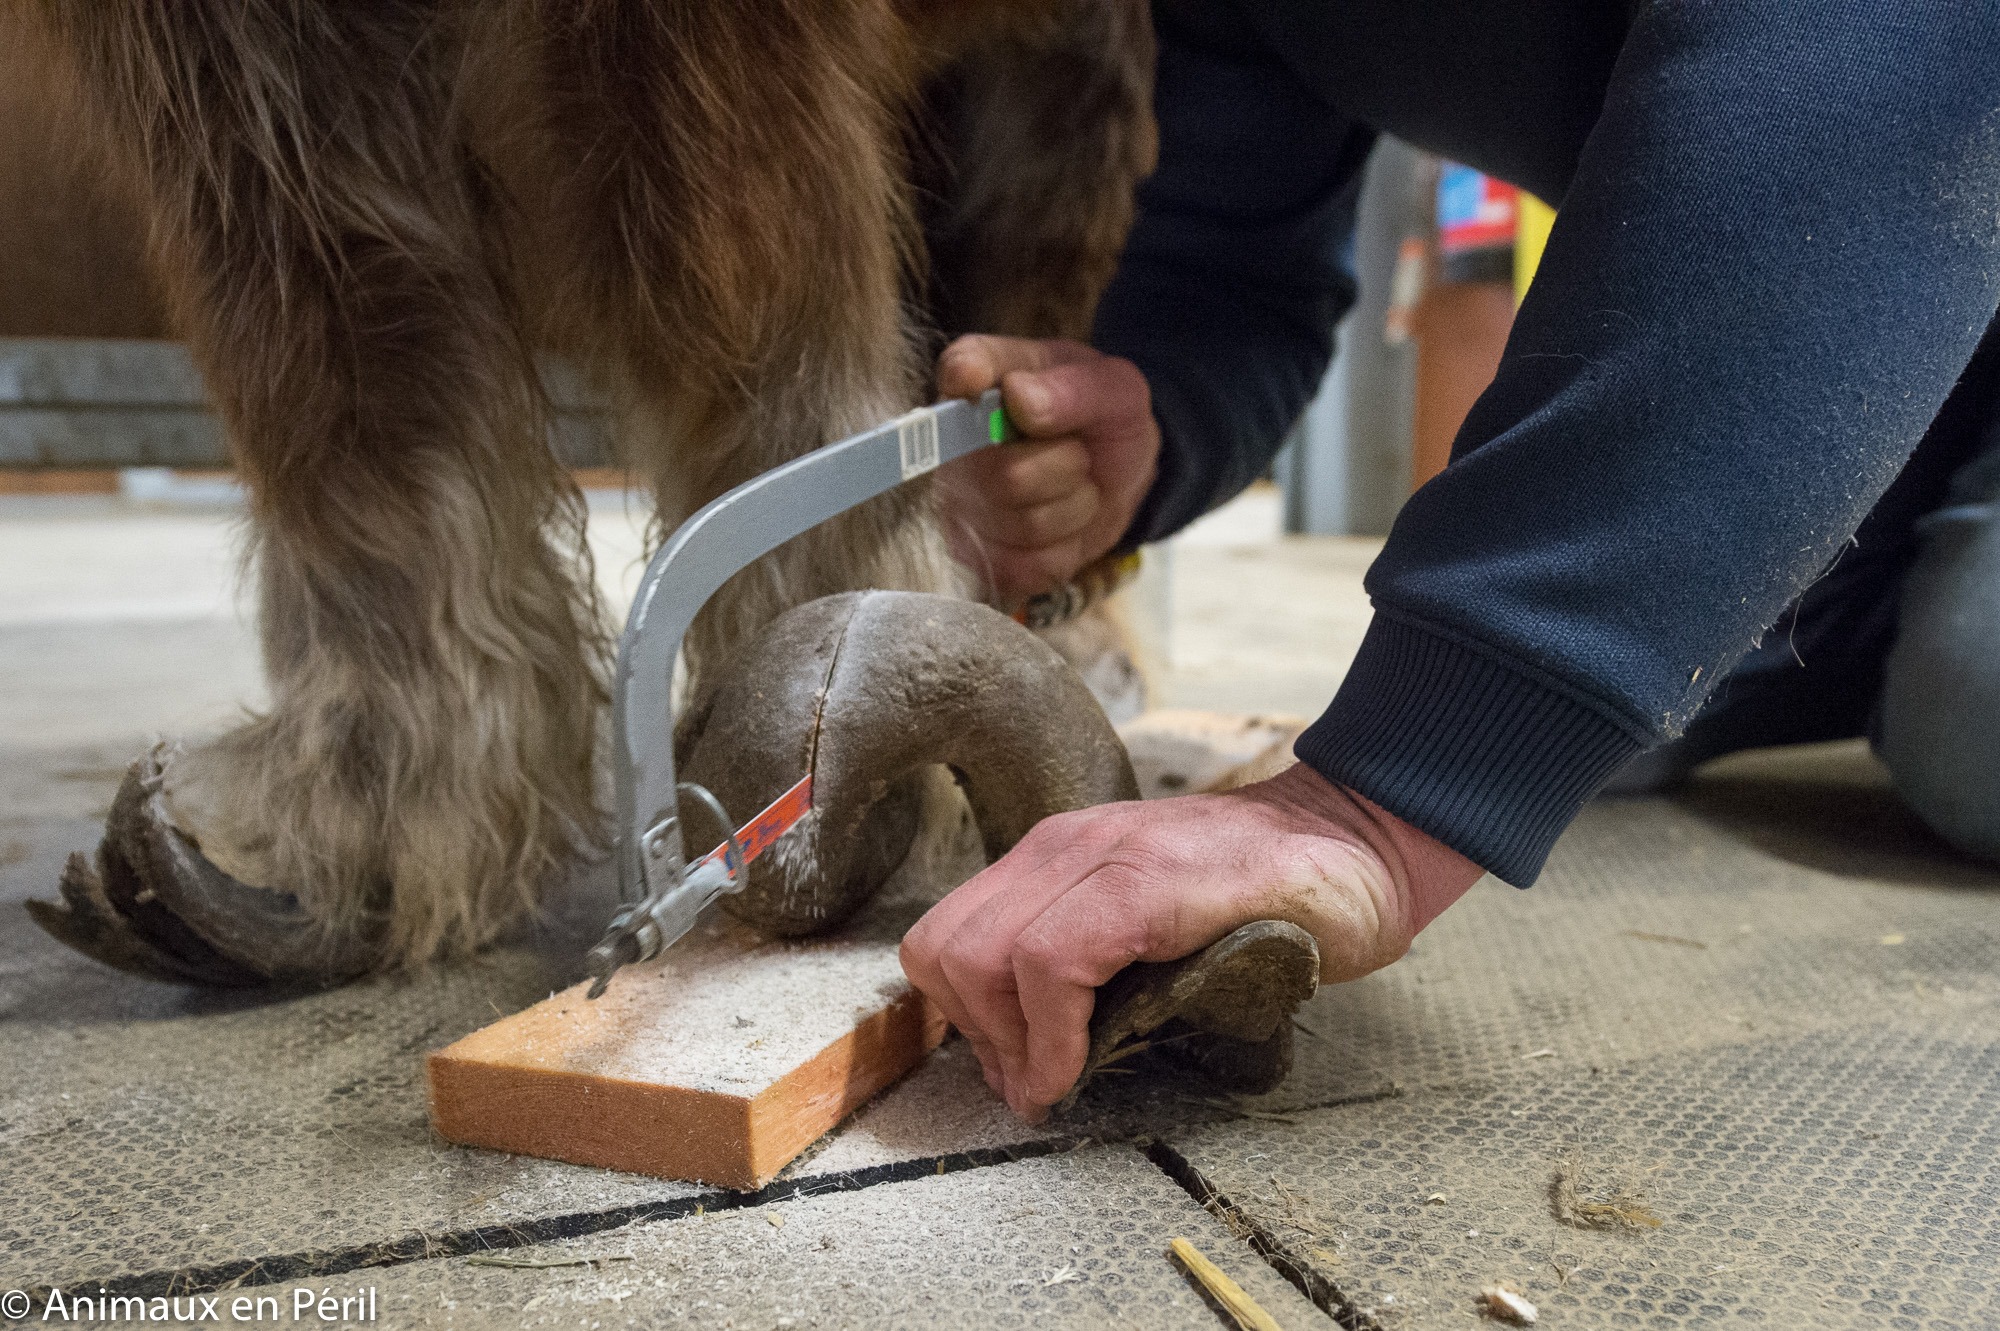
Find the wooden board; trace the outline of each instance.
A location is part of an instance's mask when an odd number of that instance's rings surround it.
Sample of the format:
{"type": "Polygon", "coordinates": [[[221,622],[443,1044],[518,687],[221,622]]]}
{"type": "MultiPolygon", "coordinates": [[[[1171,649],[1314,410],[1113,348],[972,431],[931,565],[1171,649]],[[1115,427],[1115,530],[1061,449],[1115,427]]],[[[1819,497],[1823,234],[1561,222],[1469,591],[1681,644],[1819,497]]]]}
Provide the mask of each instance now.
{"type": "Polygon", "coordinates": [[[748,1190],[760,1187],[847,1115],[909,1071],[944,1038],[946,1022],[904,979],[893,941],[845,940],[798,943],[770,942],[732,921],[707,922],[653,963],[622,970],[604,997],[592,1002],[581,983],[429,1056],[432,1123],[447,1140],[514,1153],[748,1190]]]}

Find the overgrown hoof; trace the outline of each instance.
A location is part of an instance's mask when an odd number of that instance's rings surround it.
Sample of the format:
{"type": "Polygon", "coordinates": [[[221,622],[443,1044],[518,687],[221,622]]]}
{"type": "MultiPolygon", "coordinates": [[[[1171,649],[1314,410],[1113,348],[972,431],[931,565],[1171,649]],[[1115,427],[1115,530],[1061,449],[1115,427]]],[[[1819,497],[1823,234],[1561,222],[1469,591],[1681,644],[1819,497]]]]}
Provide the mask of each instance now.
{"type": "Polygon", "coordinates": [[[902,861],[918,828],[922,769],[941,763],[954,771],[964,791],[989,858],[998,858],[1044,816],[1138,795],[1125,748],[1082,680],[1055,652],[1015,622],[977,603],[918,593],[875,591],[834,595],[797,607],[769,625],[750,646],[710,704],[686,767],[687,777],[708,787],[738,821],[752,816],[810,772],[814,780],[812,810],[752,866],[744,890],[723,898],[724,908],[766,933],[796,936],[832,928],[865,903],[902,861]]]}
{"type": "Polygon", "coordinates": [[[1288,922],[1268,920],[1248,923],[1197,953],[1173,962],[1132,964],[1099,989],[1090,1028],[1091,1040],[1084,1073],[1063,1103],[1066,1108],[1096,1074],[1111,1066],[1139,1059],[1195,1072],[1218,1087],[1243,1094],[1273,1090],[1290,1071],[1292,1054],[1291,1014],[1318,988],[1319,962],[1316,942],[1308,932],[1288,922]]]}
{"type": "Polygon", "coordinates": [[[338,984],[357,977],[382,961],[379,937],[329,938],[293,895],[245,885],[213,866],[194,841],[170,822],[163,796],[163,745],[140,759],[128,772],[111,809],[104,836],[94,858],[71,854],[61,879],[62,903],[25,902],[29,915],[54,938],[109,966],[156,980],[214,987],[248,987],[274,983],[338,984]]]}

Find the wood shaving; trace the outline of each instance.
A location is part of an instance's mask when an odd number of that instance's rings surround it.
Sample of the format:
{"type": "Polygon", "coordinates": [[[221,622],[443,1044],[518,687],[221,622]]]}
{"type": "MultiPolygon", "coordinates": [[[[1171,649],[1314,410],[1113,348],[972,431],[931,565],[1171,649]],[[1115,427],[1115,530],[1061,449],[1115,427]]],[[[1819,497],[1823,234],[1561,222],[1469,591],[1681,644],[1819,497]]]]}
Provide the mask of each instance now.
{"type": "Polygon", "coordinates": [[[1640,940],[1672,945],[1699,950],[1706,950],[1708,943],[1699,940],[1677,936],[1636,930],[1625,930],[1625,936],[1640,940]]]}
{"type": "Polygon", "coordinates": [[[1536,1305],[1529,1301],[1519,1289],[1511,1284],[1503,1282],[1481,1288],[1478,1301],[1486,1315],[1497,1320],[1520,1326],[1534,1326],[1540,1315],[1536,1305]]]}
{"type": "Polygon", "coordinates": [[[1262,1306],[1188,1240],[1176,1236],[1170,1243],[1170,1256],[1194,1278],[1234,1321],[1242,1331],[1280,1331],[1279,1324],[1262,1306]]]}

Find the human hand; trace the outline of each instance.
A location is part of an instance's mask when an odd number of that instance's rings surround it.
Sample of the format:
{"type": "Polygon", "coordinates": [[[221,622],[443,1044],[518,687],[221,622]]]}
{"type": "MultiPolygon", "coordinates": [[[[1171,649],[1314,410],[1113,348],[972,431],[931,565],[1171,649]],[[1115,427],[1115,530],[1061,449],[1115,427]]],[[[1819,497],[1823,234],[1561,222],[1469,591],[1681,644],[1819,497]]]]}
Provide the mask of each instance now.
{"type": "Polygon", "coordinates": [[[1095,989],[1133,961],[1166,961],[1186,956],[1247,922],[1271,918],[1298,924],[1317,940],[1323,984],[1358,978],[1401,957],[1416,934],[1481,877],[1480,867],[1372,803],[1300,764],[1268,780],[1221,794],[1103,805],[1044,819],[1012,851],[935,905],[904,938],[901,955],[906,974],[971,1042],[990,1086],[1020,1116],[1036,1122],[1083,1072],[1095,989]]]}
{"type": "Polygon", "coordinates": [[[1073,342],[970,335],[953,342],[940,356],[938,382],[941,396],[973,398],[997,385],[1021,441],[971,454],[939,469],[937,491],[952,554],[982,577],[986,598],[1008,609],[1062,585],[1120,541],[1155,476],[1161,439],[1144,377],[1134,364],[1073,342]]]}

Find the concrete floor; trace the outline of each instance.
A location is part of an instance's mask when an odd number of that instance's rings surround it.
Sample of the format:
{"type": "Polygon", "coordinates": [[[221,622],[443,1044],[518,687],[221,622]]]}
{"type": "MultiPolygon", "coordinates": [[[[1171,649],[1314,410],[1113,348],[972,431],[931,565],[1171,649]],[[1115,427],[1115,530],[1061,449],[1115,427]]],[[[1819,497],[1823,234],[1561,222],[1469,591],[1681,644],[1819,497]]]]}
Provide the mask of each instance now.
{"type": "MultiPolygon", "coordinates": [[[[1951,856],[1900,808],[1864,750],[1847,745],[1726,760],[1678,798],[1599,803],[1584,813],[1531,893],[1483,882],[1395,968],[1323,993],[1300,1014],[1298,1070],[1276,1094],[1246,1102],[1134,1077],[1093,1090],[1070,1117],[1031,1129],[994,1104],[955,1041],[754,1197],[449,1147],[426,1130],[420,1055],[567,982],[609,899],[602,872],[579,875],[540,929],[470,966],[306,996],[205,996],[113,975],[42,938],[11,903],[52,893],[63,854],[88,848],[122,768],[152,734],[200,731],[258,700],[253,634],[229,587],[231,521],[225,513],[135,511],[111,501],[7,500],[0,512],[0,919],[0,1263],[0,1289],[49,1290],[153,1294],[225,1291],[293,1317],[298,1291],[373,1303],[380,1324],[399,1326],[1223,1326],[1163,1254],[1171,1236],[1192,1238],[1288,1326],[1469,1327],[1481,1286],[1510,1280],[1542,1307],[1544,1325],[1972,1326],[2000,1322],[2000,875],[1951,856]]],[[[1268,495],[1212,517],[1171,552],[1170,613],[1139,614],[1162,660],[1155,698],[1173,705],[1311,713],[1325,702],[1365,623],[1366,541],[1277,541],[1268,495]]],[[[636,572],[637,525],[607,496],[594,505],[599,568],[613,592],[636,572]]]]}

